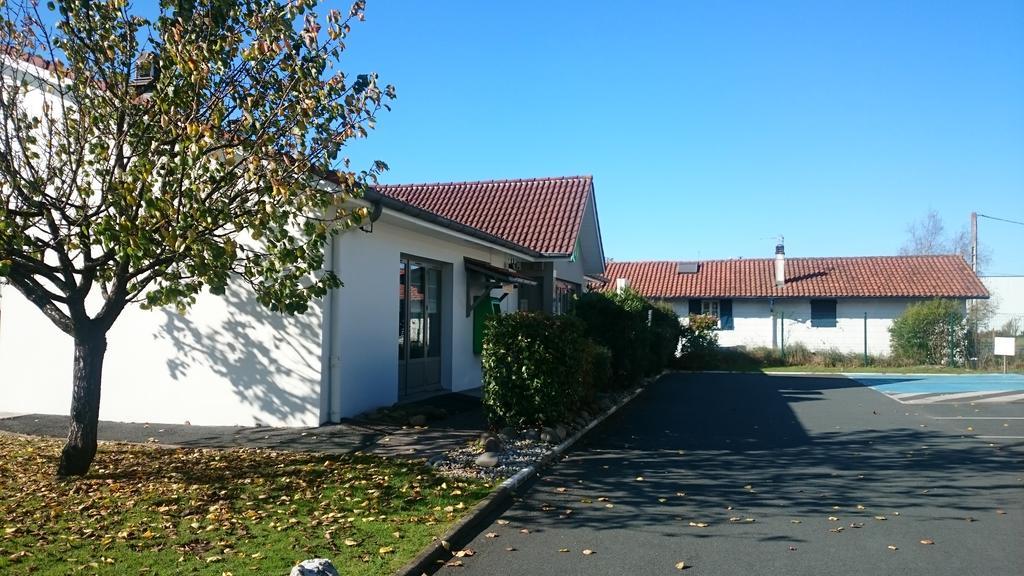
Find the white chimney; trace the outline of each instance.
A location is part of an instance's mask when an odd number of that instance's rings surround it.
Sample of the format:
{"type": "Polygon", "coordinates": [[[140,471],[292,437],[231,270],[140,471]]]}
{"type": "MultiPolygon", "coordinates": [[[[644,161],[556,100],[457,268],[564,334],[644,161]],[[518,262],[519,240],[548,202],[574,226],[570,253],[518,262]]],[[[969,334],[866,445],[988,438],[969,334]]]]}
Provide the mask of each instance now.
{"type": "Polygon", "coordinates": [[[775,283],[776,287],[783,287],[785,284],[785,258],[784,245],[780,243],[776,245],[775,256],[775,283]]]}
{"type": "Polygon", "coordinates": [[[617,278],[615,285],[615,293],[621,293],[626,290],[629,286],[629,280],[626,278],[617,278]]]}

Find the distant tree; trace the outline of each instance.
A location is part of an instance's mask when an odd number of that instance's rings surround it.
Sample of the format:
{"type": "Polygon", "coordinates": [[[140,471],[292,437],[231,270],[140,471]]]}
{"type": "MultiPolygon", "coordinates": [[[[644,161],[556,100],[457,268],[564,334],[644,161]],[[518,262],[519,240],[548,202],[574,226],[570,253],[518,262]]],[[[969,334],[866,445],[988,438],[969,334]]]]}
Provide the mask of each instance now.
{"type": "MultiPolygon", "coordinates": [[[[971,239],[969,231],[966,227],[962,228],[955,233],[947,234],[943,220],[936,210],[929,210],[921,220],[909,224],[906,230],[909,236],[898,252],[902,255],[923,255],[960,254],[969,264],[971,261],[971,239]]],[[[979,246],[977,260],[979,273],[988,264],[990,257],[988,250],[979,246]]]]}
{"type": "Polygon", "coordinates": [[[359,223],[366,209],[344,210],[338,200],[358,195],[385,165],[355,174],[339,157],[343,144],[373,128],[376,112],[395,96],[392,86],[380,87],[375,74],[348,77],[337,68],[352,22],[363,19],[364,1],[356,1],[348,12],[316,13],[318,0],[161,0],[156,17],[139,16],[127,0],[47,2],[55,17],[42,15],[37,0],[0,1],[0,274],[75,342],[70,428],[57,470],[59,475],[85,475],[95,455],[102,368],[108,331],[128,305],[189,307],[202,290],[221,295],[230,281],[249,285],[262,305],[284,313],[304,313],[308,303],[341,283],[332,272],[322,274],[324,245],[339,228],[359,223]]]}

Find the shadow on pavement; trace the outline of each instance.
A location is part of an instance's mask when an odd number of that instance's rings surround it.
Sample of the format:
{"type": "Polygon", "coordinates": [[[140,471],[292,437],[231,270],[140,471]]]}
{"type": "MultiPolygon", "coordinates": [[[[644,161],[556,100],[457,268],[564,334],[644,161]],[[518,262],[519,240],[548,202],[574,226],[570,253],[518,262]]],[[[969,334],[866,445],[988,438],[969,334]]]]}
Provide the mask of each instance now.
{"type": "MultiPolygon", "coordinates": [[[[824,513],[838,506],[847,513],[871,518],[882,510],[913,514],[916,509],[940,509],[942,516],[961,519],[991,511],[1020,494],[1021,444],[997,446],[924,427],[911,420],[893,417],[895,402],[844,377],[794,377],[698,374],[669,376],[651,387],[630,405],[600,426],[545,478],[541,479],[520,506],[534,513],[530,522],[540,530],[564,522],[596,530],[635,529],[658,533],[660,526],[691,520],[718,523],[759,514],[798,515],[824,513]],[[855,408],[860,422],[874,423],[872,428],[848,426],[855,408]],[[807,403],[829,400],[809,409],[807,403]],[[806,427],[803,419],[814,422],[813,430],[806,427]]],[[[697,530],[693,537],[711,537],[697,530]]]]}

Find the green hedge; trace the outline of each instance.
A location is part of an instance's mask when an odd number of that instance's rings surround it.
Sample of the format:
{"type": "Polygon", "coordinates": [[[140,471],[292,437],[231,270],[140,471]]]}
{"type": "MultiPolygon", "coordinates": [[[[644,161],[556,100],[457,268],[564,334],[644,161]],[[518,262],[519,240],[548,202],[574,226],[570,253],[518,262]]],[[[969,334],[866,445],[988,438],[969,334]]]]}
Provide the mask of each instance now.
{"type": "Polygon", "coordinates": [[[573,317],[521,312],[489,318],[487,323],[482,354],[483,380],[483,404],[486,416],[493,427],[513,426],[524,427],[555,424],[566,421],[591,392],[584,388],[598,379],[596,373],[590,377],[591,383],[586,382],[580,365],[588,353],[581,323],[573,317]]]}
{"type": "Polygon", "coordinates": [[[591,292],[584,294],[579,298],[575,311],[576,316],[583,321],[587,337],[608,349],[611,353],[613,383],[620,387],[625,387],[638,381],[643,376],[645,355],[644,328],[641,317],[628,310],[610,297],[602,293],[591,292]]]}
{"type": "Polygon", "coordinates": [[[679,342],[680,330],[678,317],[669,305],[663,304],[654,305],[633,290],[626,290],[620,293],[610,294],[592,292],[582,295],[576,305],[575,314],[583,321],[587,337],[608,349],[611,354],[613,382],[621,388],[637,383],[644,375],[654,375],[671,364],[679,342]]]}
{"type": "Polygon", "coordinates": [[[584,352],[581,364],[581,372],[583,383],[583,401],[587,402],[593,399],[596,393],[612,390],[613,375],[612,368],[612,355],[608,348],[595,343],[591,340],[586,339],[583,348],[584,352]]]}

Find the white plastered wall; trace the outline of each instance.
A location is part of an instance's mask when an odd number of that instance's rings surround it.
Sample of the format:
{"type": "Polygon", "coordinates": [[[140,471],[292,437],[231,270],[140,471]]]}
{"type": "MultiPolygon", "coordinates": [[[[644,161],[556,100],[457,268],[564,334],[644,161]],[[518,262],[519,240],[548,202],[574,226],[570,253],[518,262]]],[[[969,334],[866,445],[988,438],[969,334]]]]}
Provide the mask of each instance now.
{"type": "MultiPolygon", "coordinates": [[[[442,385],[453,392],[479,387],[481,383],[480,359],[472,353],[472,317],[466,315],[466,276],[464,256],[505,267],[508,254],[470,240],[455,238],[424,224],[386,212],[374,225],[372,233],[352,231],[338,237],[334,243],[335,268],[344,285],[335,295],[332,314],[336,329],[330,352],[338,365],[333,372],[340,381],[332,383],[331,418],[350,417],[377,407],[391,405],[398,400],[399,265],[402,255],[426,259],[441,264],[444,297],[442,307],[444,316],[442,364],[442,385]]],[[[517,310],[516,290],[502,301],[502,311],[509,312],[517,310]]]]}
{"type": "MultiPolygon", "coordinates": [[[[184,317],[167,308],[145,311],[133,306],[126,309],[108,334],[108,347],[104,363],[100,418],[105,420],[206,425],[242,425],[311,426],[319,424],[321,311],[316,302],[305,315],[292,317],[276,314],[258,305],[250,292],[234,286],[222,297],[203,294],[184,317]]],[[[70,408],[73,342],[11,286],[3,286],[0,317],[0,406],[1,412],[67,414],[70,408]]]]}
{"type": "MultiPolygon", "coordinates": [[[[766,299],[733,299],[734,330],[719,330],[719,343],[723,346],[768,347],[779,346],[784,338],[786,346],[799,343],[814,351],[833,349],[846,353],[863,353],[866,329],[868,353],[872,355],[888,355],[890,351],[889,329],[894,319],[900,316],[909,304],[921,300],[915,299],[894,298],[890,299],[837,299],[837,321],[835,327],[811,327],[811,307],[809,299],[778,299],[774,301],[774,321],[772,303],[766,299]],[[865,329],[865,313],[867,313],[867,321],[865,329]]],[[[681,316],[688,314],[688,300],[675,300],[672,304],[681,316]]]]}

